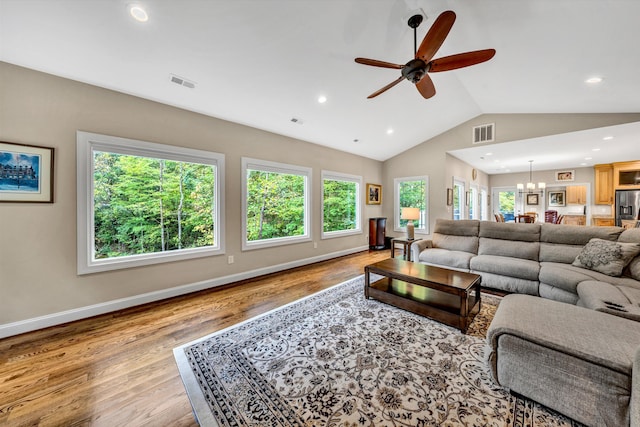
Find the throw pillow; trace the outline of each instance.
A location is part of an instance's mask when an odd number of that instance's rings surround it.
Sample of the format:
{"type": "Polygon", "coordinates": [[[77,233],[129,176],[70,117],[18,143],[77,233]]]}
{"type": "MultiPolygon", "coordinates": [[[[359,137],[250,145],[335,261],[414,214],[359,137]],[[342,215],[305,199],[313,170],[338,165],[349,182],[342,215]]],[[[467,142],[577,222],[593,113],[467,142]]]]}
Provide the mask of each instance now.
{"type": "Polygon", "coordinates": [[[624,268],[634,257],[640,253],[640,244],[634,243],[623,243],[594,238],[585,245],[574,261],[572,265],[592,270],[611,276],[620,276],[624,268]]]}

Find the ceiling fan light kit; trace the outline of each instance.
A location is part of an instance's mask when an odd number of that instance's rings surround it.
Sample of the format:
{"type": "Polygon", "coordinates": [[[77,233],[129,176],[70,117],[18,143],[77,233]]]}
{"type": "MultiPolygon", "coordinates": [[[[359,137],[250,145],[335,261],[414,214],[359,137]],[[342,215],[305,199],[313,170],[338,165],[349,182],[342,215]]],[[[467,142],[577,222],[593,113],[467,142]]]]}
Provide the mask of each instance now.
{"type": "Polygon", "coordinates": [[[423,22],[423,16],[419,14],[411,16],[408,20],[408,26],[414,30],[414,58],[404,65],[360,57],[354,59],[356,63],[367,65],[401,70],[401,76],[391,83],[368,96],[368,98],[374,98],[399,83],[405,79],[415,84],[421,95],[426,99],[430,98],[436,94],[435,87],[428,73],[447,71],[474,65],[490,60],[495,54],[495,49],[488,49],[468,52],[432,59],[435,54],[441,46],[455,22],[456,16],[453,11],[445,11],[439,15],[423,39],[418,49],[417,44],[417,27],[423,22]]]}

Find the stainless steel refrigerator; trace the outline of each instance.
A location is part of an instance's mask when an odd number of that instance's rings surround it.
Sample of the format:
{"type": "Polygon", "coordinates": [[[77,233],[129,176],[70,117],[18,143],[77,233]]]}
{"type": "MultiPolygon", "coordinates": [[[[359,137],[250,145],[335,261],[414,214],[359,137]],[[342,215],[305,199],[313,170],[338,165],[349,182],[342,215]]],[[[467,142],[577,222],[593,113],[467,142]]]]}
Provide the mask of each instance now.
{"type": "Polygon", "coordinates": [[[640,220],[640,190],[616,190],[615,204],[616,212],[615,217],[616,225],[621,226],[622,224],[622,220],[640,220]]]}

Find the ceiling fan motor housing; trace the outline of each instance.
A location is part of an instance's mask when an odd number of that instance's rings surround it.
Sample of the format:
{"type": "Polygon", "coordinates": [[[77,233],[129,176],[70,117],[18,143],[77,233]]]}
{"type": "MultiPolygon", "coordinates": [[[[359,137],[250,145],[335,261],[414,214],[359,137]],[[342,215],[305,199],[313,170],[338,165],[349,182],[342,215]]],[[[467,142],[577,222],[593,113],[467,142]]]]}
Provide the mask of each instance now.
{"type": "Polygon", "coordinates": [[[422,59],[417,58],[410,61],[402,68],[401,72],[403,76],[408,80],[415,84],[419,82],[424,76],[427,72],[427,65],[422,59]]]}

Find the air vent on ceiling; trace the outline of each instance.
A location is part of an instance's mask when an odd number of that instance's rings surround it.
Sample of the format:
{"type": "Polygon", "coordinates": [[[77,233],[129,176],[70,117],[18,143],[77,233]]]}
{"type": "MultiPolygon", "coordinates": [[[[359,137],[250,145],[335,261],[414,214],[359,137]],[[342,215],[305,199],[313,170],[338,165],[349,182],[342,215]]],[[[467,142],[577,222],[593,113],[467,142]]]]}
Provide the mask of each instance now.
{"type": "Polygon", "coordinates": [[[472,143],[476,144],[488,142],[493,142],[495,133],[495,123],[487,124],[477,126],[473,128],[472,133],[472,143]]]}
{"type": "Polygon", "coordinates": [[[195,88],[195,82],[190,81],[176,75],[170,74],[170,80],[171,82],[191,89],[195,88]]]}
{"type": "Polygon", "coordinates": [[[294,117],[292,117],[290,121],[293,123],[299,124],[303,124],[303,121],[301,119],[294,117]]]}

